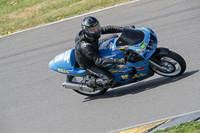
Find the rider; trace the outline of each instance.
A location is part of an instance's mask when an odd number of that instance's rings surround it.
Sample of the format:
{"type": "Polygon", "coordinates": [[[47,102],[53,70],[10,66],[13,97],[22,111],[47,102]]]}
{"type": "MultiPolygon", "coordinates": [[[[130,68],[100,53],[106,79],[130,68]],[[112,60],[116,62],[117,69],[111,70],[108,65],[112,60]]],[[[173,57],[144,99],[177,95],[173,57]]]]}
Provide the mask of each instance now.
{"type": "MultiPolygon", "coordinates": [[[[99,56],[99,45],[106,40],[112,38],[117,37],[117,34],[115,34],[100,41],[98,40],[101,36],[101,34],[111,33],[118,33],[122,32],[123,28],[124,27],[114,26],[109,26],[101,27],[98,20],[94,17],[90,16],[84,17],[81,23],[82,29],[78,34],[75,39],[75,56],[76,60],[80,67],[81,68],[93,74],[97,77],[95,80],[87,81],[86,83],[88,87],[96,88],[97,87],[103,87],[108,86],[112,84],[114,78],[112,74],[104,68],[113,65],[125,65],[126,61],[124,57],[120,59],[111,59],[103,58],[99,56]]],[[[131,27],[135,28],[134,27],[133,24],[131,27]]]]}

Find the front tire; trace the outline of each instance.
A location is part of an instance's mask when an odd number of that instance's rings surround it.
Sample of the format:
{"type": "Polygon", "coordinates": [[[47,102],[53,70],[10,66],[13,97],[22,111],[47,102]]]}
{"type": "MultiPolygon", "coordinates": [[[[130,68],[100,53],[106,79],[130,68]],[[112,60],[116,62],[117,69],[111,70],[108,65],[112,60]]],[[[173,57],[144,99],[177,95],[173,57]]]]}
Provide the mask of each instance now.
{"type": "Polygon", "coordinates": [[[150,65],[153,71],[158,74],[162,76],[171,77],[173,77],[178,76],[184,73],[186,69],[186,63],[184,59],[178,54],[172,51],[169,51],[168,54],[164,55],[159,55],[158,53],[155,57],[151,58],[152,61],[157,63],[160,66],[166,68],[166,70],[163,70],[158,68],[154,65],[150,65]]]}
{"type": "MultiPolygon", "coordinates": [[[[90,96],[96,96],[104,94],[108,89],[98,89],[100,90],[96,90],[93,92],[85,91],[77,90],[73,90],[76,92],[82,95],[88,96],[92,97],[90,96]]],[[[67,75],[67,81],[76,82],[81,83],[79,82],[83,80],[83,78],[81,77],[79,77],[67,75]]]]}

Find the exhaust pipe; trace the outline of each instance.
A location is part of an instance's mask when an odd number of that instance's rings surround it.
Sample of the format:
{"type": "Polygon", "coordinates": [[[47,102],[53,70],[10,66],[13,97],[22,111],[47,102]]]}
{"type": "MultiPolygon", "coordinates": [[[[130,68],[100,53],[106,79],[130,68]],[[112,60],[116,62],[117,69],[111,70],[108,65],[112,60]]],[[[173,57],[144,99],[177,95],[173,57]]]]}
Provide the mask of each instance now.
{"type": "Polygon", "coordinates": [[[62,86],[68,89],[70,89],[84,91],[94,92],[95,90],[92,88],[88,87],[88,86],[73,82],[65,81],[67,82],[62,83],[62,86]]]}

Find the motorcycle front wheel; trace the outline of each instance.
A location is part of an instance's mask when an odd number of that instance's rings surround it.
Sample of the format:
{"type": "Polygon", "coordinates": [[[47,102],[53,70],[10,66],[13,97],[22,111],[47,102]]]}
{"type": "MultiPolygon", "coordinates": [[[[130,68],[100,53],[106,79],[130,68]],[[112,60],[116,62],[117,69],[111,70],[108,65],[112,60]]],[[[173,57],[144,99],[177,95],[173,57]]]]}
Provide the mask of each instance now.
{"type": "Polygon", "coordinates": [[[155,65],[151,63],[150,64],[151,67],[154,72],[162,76],[171,77],[179,76],[179,75],[183,74],[186,69],[186,63],[184,59],[178,54],[172,51],[169,51],[169,53],[165,55],[156,55],[156,59],[155,57],[154,60],[151,61],[158,63],[159,67],[158,67],[155,65]]]}
{"type": "MultiPolygon", "coordinates": [[[[76,92],[82,95],[89,96],[96,96],[104,94],[108,89],[99,89],[97,90],[96,90],[93,92],[78,90],[73,90],[76,92]]],[[[67,81],[69,81],[79,83],[83,80],[83,77],[79,77],[67,75],[67,81]]]]}

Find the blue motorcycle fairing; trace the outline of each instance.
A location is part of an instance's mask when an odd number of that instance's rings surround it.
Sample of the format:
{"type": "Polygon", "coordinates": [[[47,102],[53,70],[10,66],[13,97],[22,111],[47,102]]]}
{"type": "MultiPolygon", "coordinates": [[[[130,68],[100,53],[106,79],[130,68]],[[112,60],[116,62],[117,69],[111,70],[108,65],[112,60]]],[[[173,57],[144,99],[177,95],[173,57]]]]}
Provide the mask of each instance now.
{"type": "MultiPolygon", "coordinates": [[[[156,48],[154,45],[155,49],[149,50],[146,49],[150,41],[151,35],[151,29],[143,27],[144,28],[137,28],[135,29],[131,28],[127,29],[127,28],[124,29],[122,34],[119,38],[115,38],[108,40],[101,44],[101,45],[99,48],[99,52],[101,57],[104,58],[114,58],[112,59],[118,58],[122,58],[124,55],[123,50],[130,49],[134,50],[134,51],[145,59],[151,58],[150,57],[153,53],[156,48]],[[133,34],[135,33],[140,34],[137,32],[135,32],[136,30],[142,32],[144,35],[144,37],[141,36],[142,40],[141,38],[140,41],[136,41],[139,43],[137,44],[136,45],[134,40],[133,42],[133,46],[131,43],[131,38],[129,38],[133,36],[129,35],[129,34],[133,34]],[[116,43],[120,44],[118,40],[122,40],[121,42],[120,46],[116,46],[116,43]],[[126,41],[122,41],[125,39],[126,39],[130,40],[128,42],[129,45],[128,46],[126,41]],[[128,37],[124,37],[124,36],[128,36],[128,37]]],[[[137,36],[139,36],[138,34],[137,36]]]]}
{"type": "Polygon", "coordinates": [[[88,73],[86,70],[78,69],[80,68],[75,67],[75,49],[71,49],[69,50],[64,52],[58,55],[53,59],[51,61],[49,64],[49,68],[51,68],[51,69],[60,73],[72,75],[77,76],[82,76],[88,73]]]}
{"type": "Polygon", "coordinates": [[[148,59],[152,56],[155,51],[157,47],[158,42],[156,34],[149,28],[145,27],[141,27],[143,28],[139,28],[137,29],[142,29],[145,33],[146,39],[146,43],[145,41],[142,45],[141,43],[141,48],[145,49],[145,51],[143,53],[143,57],[144,59],[148,59]],[[145,46],[145,48],[142,47],[145,46]]]}
{"type": "MultiPolygon", "coordinates": [[[[133,28],[125,29],[123,30],[124,34],[123,34],[118,38],[111,39],[106,41],[102,44],[101,45],[99,49],[100,53],[100,56],[104,58],[114,58],[112,59],[118,58],[122,58],[124,55],[125,50],[133,50],[135,53],[143,58],[143,60],[139,60],[139,61],[135,63],[131,63],[129,62],[122,68],[116,73],[114,75],[114,80],[119,83],[124,84],[147,78],[149,75],[148,76],[149,70],[149,59],[152,55],[156,49],[157,45],[157,38],[156,36],[150,28],[142,27],[143,28],[131,29],[133,28]],[[125,37],[123,35],[132,37],[134,37],[128,34],[132,34],[134,33],[138,34],[140,35],[136,35],[141,37],[140,41],[133,41],[133,46],[131,43],[131,38],[125,37]],[[129,39],[128,46],[127,44],[124,40],[125,45],[123,45],[123,40],[122,43],[120,46],[116,46],[116,43],[119,43],[118,40],[122,40],[121,38],[129,39]],[[137,73],[135,74],[131,74],[131,73],[135,67],[137,73]],[[151,39],[153,35],[155,39],[156,39],[154,43],[150,42],[152,41],[151,39]],[[151,45],[152,48],[151,49],[147,49],[148,45],[151,45]],[[133,30],[138,30],[141,32],[136,32],[133,30]],[[144,37],[140,34],[144,33],[144,37]],[[138,42],[138,44],[134,43],[137,42],[138,42]]],[[[112,66],[107,68],[108,70],[114,67],[112,66]]]]}
{"type": "Polygon", "coordinates": [[[125,84],[139,80],[147,78],[149,75],[148,76],[149,68],[149,60],[143,60],[145,61],[141,61],[137,63],[131,63],[129,62],[116,73],[114,75],[114,80],[119,83],[124,84],[125,84]],[[136,70],[136,74],[131,74],[131,70],[132,72],[134,68],[136,70]]]}

